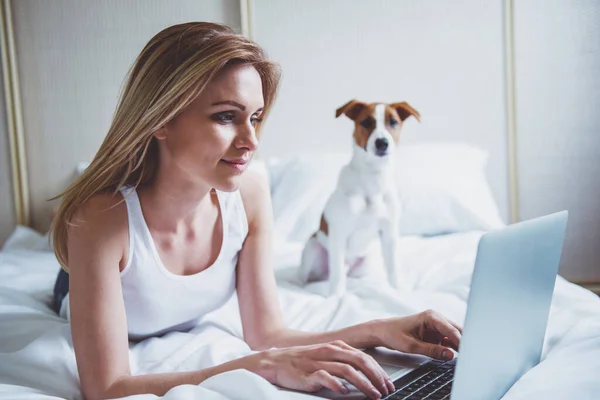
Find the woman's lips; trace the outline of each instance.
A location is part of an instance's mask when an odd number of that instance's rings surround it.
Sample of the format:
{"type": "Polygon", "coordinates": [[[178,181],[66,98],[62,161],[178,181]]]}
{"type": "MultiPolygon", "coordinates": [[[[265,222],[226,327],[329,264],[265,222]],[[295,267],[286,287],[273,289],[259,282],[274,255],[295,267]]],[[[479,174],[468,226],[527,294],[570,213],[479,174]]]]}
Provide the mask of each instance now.
{"type": "Polygon", "coordinates": [[[221,162],[239,172],[244,172],[247,167],[248,161],[245,159],[234,159],[228,160],[222,159],[221,162]]]}

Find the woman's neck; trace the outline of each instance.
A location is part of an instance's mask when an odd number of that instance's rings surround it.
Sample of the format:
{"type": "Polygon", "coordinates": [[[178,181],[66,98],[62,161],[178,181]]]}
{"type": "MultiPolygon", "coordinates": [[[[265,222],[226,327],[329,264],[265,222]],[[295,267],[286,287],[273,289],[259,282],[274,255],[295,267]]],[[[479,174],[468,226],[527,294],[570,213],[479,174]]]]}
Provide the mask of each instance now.
{"type": "Polygon", "coordinates": [[[161,230],[176,232],[183,226],[188,226],[193,223],[199,213],[213,206],[213,201],[210,196],[212,188],[197,181],[191,181],[180,174],[167,176],[159,169],[152,183],[138,189],[138,195],[144,211],[144,216],[148,225],[161,230]]]}

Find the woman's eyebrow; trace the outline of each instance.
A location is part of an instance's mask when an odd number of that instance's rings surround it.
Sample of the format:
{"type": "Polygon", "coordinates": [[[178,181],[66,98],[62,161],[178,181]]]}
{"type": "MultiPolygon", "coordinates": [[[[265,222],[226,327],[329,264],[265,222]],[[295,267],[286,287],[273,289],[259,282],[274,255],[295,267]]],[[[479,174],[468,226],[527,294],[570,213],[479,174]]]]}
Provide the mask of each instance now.
{"type": "MultiPolygon", "coordinates": [[[[224,101],[220,101],[212,104],[212,106],[225,105],[232,105],[240,109],[240,110],[245,111],[246,107],[244,106],[243,105],[231,100],[226,100],[224,101]]],[[[262,112],[264,109],[264,107],[262,107],[255,111],[255,113],[257,113],[262,112]]]]}
{"type": "Polygon", "coordinates": [[[243,111],[245,111],[245,106],[242,105],[234,101],[228,100],[224,100],[226,101],[220,101],[212,104],[212,106],[223,105],[231,105],[236,107],[243,111]]]}

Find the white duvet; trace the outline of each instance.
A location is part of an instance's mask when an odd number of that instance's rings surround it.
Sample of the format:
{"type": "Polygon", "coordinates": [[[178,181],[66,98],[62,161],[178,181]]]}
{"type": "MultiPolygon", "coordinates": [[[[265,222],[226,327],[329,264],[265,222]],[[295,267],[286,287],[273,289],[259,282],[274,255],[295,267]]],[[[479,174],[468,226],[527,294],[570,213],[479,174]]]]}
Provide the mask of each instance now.
{"type": "MultiPolygon", "coordinates": [[[[376,277],[349,281],[349,292],[342,301],[323,298],[318,293],[324,288],[320,282],[301,289],[293,280],[294,265],[297,261],[299,246],[291,244],[278,243],[276,262],[280,301],[288,325],[293,328],[312,331],[335,329],[374,318],[405,315],[429,308],[435,309],[460,323],[464,320],[468,290],[476,249],[481,232],[471,232],[427,238],[403,237],[400,244],[403,266],[414,290],[408,293],[398,293],[382,287],[376,277]]],[[[68,324],[52,312],[48,306],[58,266],[53,254],[48,251],[39,235],[25,228],[18,228],[0,254],[0,399],[81,399],[75,361],[68,324]]],[[[505,396],[505,400],[528,399],[600,399],[600,298],[558,277],[543,352],[543,361],[521,378],[505,396]]],[[[208,316],[190,333],[173,333],[130,346],[130,361],[133,374],[182,371],[203,368],[250,353],[250,349],[241,339],[241,328],[235,295],[223,308],[208,316]]],[[[309,399],[313,396],[279,390],[258,376],[246,371],[238,370],[216,376],[197,386],[185,385],[173,388],[162,399],[278,399],[292,398],[309,399]]],[[[137,395],[126,399],[155,399],[154,395],[137,395]]],[[[501,342],[489,346],[502,346],[501,342]]]]}

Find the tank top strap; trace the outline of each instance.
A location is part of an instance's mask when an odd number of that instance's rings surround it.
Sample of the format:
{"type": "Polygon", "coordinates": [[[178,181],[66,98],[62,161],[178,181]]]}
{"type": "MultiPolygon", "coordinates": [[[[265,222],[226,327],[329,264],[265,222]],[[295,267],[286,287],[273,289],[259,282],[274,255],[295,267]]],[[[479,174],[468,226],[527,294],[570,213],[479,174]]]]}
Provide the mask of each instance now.
{"type": "Polygon", "coordinates": [[[226,223],[229,225],[229,236],[239,236],[243,243],[248,233],[248,220],[240,190],[237,190],[232,192],[227,192],[217,191],[219,199],[223,201],[222,208],[223,206],[223,215],[227,215],[226,223]]]}
{"type": "Polygon", "coordinates": [[[121,273],[127,272],[134,258],[148,255],[143,253],[152,254],[152,249],[154,249],[154,243],[149,230],[145,221],[139,198],[136,189],[132,186],[127,186],[120,189],[126,203],[128,220],[130,248],[129,256],[125,267],[121,273]]]}

